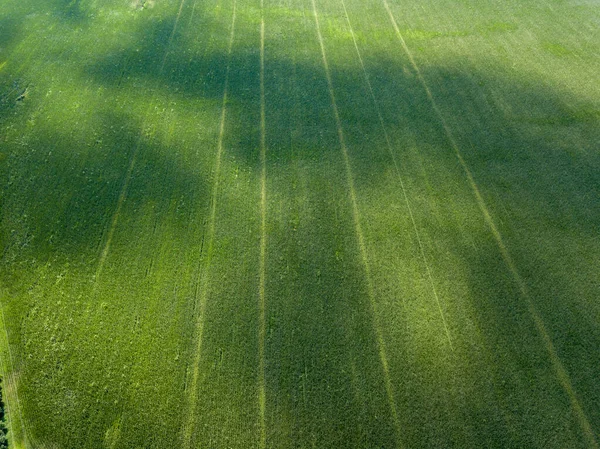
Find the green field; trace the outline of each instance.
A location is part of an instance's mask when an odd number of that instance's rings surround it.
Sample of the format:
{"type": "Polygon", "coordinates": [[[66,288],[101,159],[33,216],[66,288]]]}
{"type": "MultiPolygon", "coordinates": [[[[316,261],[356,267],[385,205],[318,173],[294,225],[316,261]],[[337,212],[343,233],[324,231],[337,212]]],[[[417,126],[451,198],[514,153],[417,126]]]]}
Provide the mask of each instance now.
{"type": "Polygon", "coordinates": [[[588,0],[2,0],[0,7],[0,375],[9,447],[17,449],[436,448],[600,448],[600,1],[588,0]]]}

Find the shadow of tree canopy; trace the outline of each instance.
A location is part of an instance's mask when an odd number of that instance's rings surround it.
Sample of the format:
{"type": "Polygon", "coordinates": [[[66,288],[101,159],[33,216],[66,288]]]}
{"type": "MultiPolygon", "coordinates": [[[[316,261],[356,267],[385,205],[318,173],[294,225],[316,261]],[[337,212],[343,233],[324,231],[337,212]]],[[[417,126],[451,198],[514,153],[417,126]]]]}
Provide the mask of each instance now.
{"type": "MultiPolygon", "coordinates": [[[[594,187],[594,167],[598,159],[595,144],[600,113],[597,106],[560,92],[553,92],[526,80],[521,81],[500,67],[489,67],[486,71],[457,60],[453,66],[423,68],[423,76],[441,86],[441,103],[447,118],[462,107],[477,108],[482,116],[471,114],[452,121],[452,133],[466,142],[462,150],[475,171],[481,170],[481,179],[487,180],[494,170],[485,170],[485,165],[509,162],[527,167],[549,156],[565,170],[555,170],[560,177],[570,173],[577,177],[571,169],[587,170],[584,183],[588,191],[594,187]],[[510,100],[512,111],[504,110],[499,102],[510,100]],[[555,134],[562,134],[562,142],[555,139],[555,134]],[[582,158],[574,157],[577,150],[582,158]]],[[[132,90],[141,79],[148,88],[164,92],[172,99],[221,99],[228,62],[230,67],[231,122],[243,129],[258,128],[255,120],[258,108],[259,58],[257,30],[242,30],[229,57],[222,49],[207,47],[196,53],[189,49],[194,44],[191,36],[177,36],[162,70],[158,70],[162,57],[155,49],[164,46],[172,30],[170,23],[162,22],[136,31],[140,45],[113,53],[87,67],[86,72],[103,85],[132,90]]],[[[308,153],[339,150],[339,144],[333,123],[329,93],[319,57],[314,64],[295,63],[293,50],[286,54],[279,47],[270,55],[267,43],[265,75],[266,79],[267,114],[277,119],[296,112],[306,134],[299,138],[308,153]],[[298,104],[292,102],[288,93],[276,83],[292,72],[299,92],[298,104]]],[[[409,131],[426,145],[448,148],[447,139],[420,83],[408,62],[378,54],[367,59],[369,76],[390,133],[399,128],[409,131]]],[[[351,140],[355,134],[376,148],[382,147],[384,142],[378,118],[370,104],[363,74],[358,67],[351,69],[333,67],[335,94],[339,102],[344,130],[351,140]]],[[[285,161],[285,149],[289,146],[284,133],[277,132],[277,124],[267,120],[269,153],[268,163],[285,161]]],[[[362,142],[352,150],[359,166],[374,164],[374,171],[389,163],[388,157],[379,158],[376,152],[362,142]]],[[[255,166],[256,154],[251,144],[232,149],[255,166]],[[251,153],[244,157],[244,148],[251,153]]],[[[222,30],[223,36],[212,40],[226,40],[227,30],[222,30]]],[[[454,154],[439,153],[439,157],[453,158],[454,154]]]]}
{"type": "MultiPolygon", "coordinates": [[[[386,447],[395,445],[394,426],[387,407],[368,300],[368,289],[355,232],[338,133],[317,42],[312,38],[288,53],[267,42],[265,60],[267,176],[276,190],[267,194],[290,208],[279,214],[269,210],[269,241],[285,262],[269,260],[267,290],[283,299],[269,309],[267,349],[280,363],[268,362],[269,399],[295,416],[291,428],[274,428],[272,437],[287,436],[306,444],[316,435],[332,447],[386,447]],[[315,184],[296,189],[306,178],[315,184]],[[314,64],[303,56],[312,51],[314,64]]],[[[421,68],[424,79],[432,82],[434,94],[468,164],[545,321],[596,434],[600,420],[595,380],[600,376],[598,358],[589,352],[600,345],[594,286],[581,289],[559,271],[570,267],[554,258],[564,257],[575,265],[584,248],[568,248],[571,234],[577,245],[593,240],[600,225],[600,134],[598,105],[525,81],[498,68],[479,69],[462,60],[451,66],[421,68]]],[[[486,399],[497,402],[512,423],[498,426],[497,408],[486,409],[467,395],[435,391],[433,379],[424,388],[398,373],[426,370],[404,359],[409,349],[395,347],[389,359],[399,403],[409,411],[399,420],[409,446],[431,447],[458,437],[451,416],[456,411],[473,434],[491,446],[543,447],[542,437],[558,425],[569,438],[579,432],[527,309],[475,203],[474,196],[427,95],[407,60],[378,54],[364,59],[399,169],[415,207],[416,225],[427,230],[426,254],[436,257],[448,249],[468,266],[469,287],[478,301],[471,304],[486,345],[497,350],[490,366],[494,387],[484,386],[486,399]],[[569,416],[552,418],[538,405],[547,404],[569,416]],[[458,218],[454,209],[473,213],[458,218]],[[510,403],[512,395],[526,401],[510,403]]],[[[135,162],[122,213],[132,217],[142,209],[157,221],[178,200],[182,205],[174,234],[189,238],[189,219],[209,203],[212,167],[197,171],[176,155],[179,145],[197,145],[174,139],[171,145],[144,136],[145,119],[138,108],[130,113],[102,112],[94,128],[98,138],[72,139],[64,128],[36,132],[26,145],[12,132],[2,164],[2,247],[3,283],[21,291],[23,265],[34,259],[57,264],[83,257],[82,265],[96,263],[131,166],[135,162]],[[156,204],[156,212],[148,212],[147,205],[156,204]]],[[[84,65],[82,77],[116,95],[143,92],[187,113],[210,103],[216,112],[212,129],[199,151],[205,153],[195,165],[211,164],[215,153],[219,111],[228,65],[229,80],[224,152],[227,164],[250,170],[258,188],[260,172],[260,56],[256,23],[242,24],[230,56],[225,50],[229,30],[216,20],[204,19],[208,26],[200,50],[191,34],[177,33],[166,58],[157,51],[170,41],[173,23],[156,22],[136,30],[135,46],[112,52],[84,65]]],[[[379,118],[358,65],[339,66],[334,53],[331,58],[332,80],[360,205],[379,200],[393,166],[379,118]]],[[[105,406],[99,416],[85,420],[91,438],[66,436],[46,426],[39,436],[98,448],[121,408],[105,406]]],[[[151,435],[158,448],[180,438],[177,426],[158,436],[154,431],[168,402],[164,402],[138,406],[153,420],[126,441],[133,447],[151,435]]],[[[38,95],[26,106],[2,117],[2,125],[25,120],[42,97],[38,95]]],[[[35,362],[22,361],[26,379],[36,378],[35,362]]],[[[216,439],[199,428],[193,436],[200,444],[216,439]]],[[[226,330],[232,317],[215,318],[215,329],[226,330]]],[[[206,358],[216,358],[220,348],[207,343],[206,358]]],[[[83,14],[75,3],[60,2],[77,17],[83,14]]],[[[433,261],[432,271],[443,278],[444,262],[433,261]]],[[[65,412],[63,421],[77,422],[80,411],[65,412]]],[[[372,226],[365,211],[365,234],[377,238],[372,226]]],[[[181,345],[191,357],[193,340],[189,336],[181,345]]],[[[218,207],[231,212],[241,205],[220,202],[218,207]]],[[[290,27],[288,41],[302,31],[290,27]]],[[[195,232],[202,233],[203,221],[193,224],[195,232]]],[[[392,200],[400,201],[398,184],[392,200]]],[[[182,411],[172,421],[182,423],[182,411]]],[[[415,259],[413,253],[396,256],[415,259]]],[[[467,344],[457,351],[468,353],[467,344]]]]}
{"type": "Polygon", "coordinates": [[[82,0],[54,0],[49,2],[48,2],[46,7],[56,16],[63,20],[73,23],[81,24],[89,19],[85,7],[82,7],[82,0]]]}
{"type": "Polygon", "coordinates": [[[9,54],[14,43],[18,41],[20,36],[20,27],[17,20],[12,17],[2,17],[0,20],[0,57],[3,58],[9,54]]]}
{"type": "MultiPolygon", "coordinates": [[[[38,136],[35,142],[28,142],[34,148],[25,160],[18,161],[28,165],[28,190],[20,190],[24,197],[35,197],[39,203],[35,209],[38,216],[33,220],[39,227],[30,231],[34,234],[48,237],[40,241],[42,253],[50,253],[57,250],[76,254],[86,247],[93,247],[99,244],[97,238],[102,236],[110,221],[124,183],[124,176],[136,151],[138,155],[134,179],[138,181],[134,189],[128,193],[128,200],[133,211],[140,209],[150,198],[158,202],[184,195],[189,206],[197,195],[205,196],[205,185],[189,170],[181,166],[175,157],[169,157],[175,150],[167,151],[140,134],[139,123],[132,123],[117,114],[99,118],[97,139],[92,142],[81,142],[59,133],[38,136]],[[161,194],[166,185],[169,191],[167,195],[161,194]],[[59,211],[56,207],[57,203],[62,207],[59,211]]],[[[13,178],[8,185],[19,182],[13,178]]]]}

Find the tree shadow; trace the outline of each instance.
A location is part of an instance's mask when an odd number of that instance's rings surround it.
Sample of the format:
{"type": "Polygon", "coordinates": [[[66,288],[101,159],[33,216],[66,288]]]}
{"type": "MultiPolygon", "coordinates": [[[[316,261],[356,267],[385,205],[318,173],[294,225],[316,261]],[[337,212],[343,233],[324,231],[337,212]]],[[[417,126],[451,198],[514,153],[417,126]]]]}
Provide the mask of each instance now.
{"type": "Polygon", "coordinates": [[[80,25],[89,21],[89,14],[86,10],[85,6],[82,6],[82,0],[52,0],[44,5],[52,15],[67,23],[80,25]]]}
{"type": "MultiPolygon", "coordinates": [[[[30,258],[40,264],[51,263],[59,266],[69,262],[84,265],[94,264],[104,245],[122,194],[127,200],[121,215],[133,217],[151,203],[157,214],[170,208],[173,200],[182,204],[176,211],[183,217],[191,213],[189,209],[204,203],[207,192],[206,183],[189,167],[184,166],[176,148],[168,148],[143,134],[143,127],[137,119],[109,112],[97,114],[94,128],[83,138],[74,136],[65,129],[49,129],[22,143],[24,152],[17,148],[6,156],[2,165],[8,175],[3,191],[2,209],[7,212],[3,218],[3,262],[10,268],[11,261],[30,258]],[[132,164],[136,165],[128,181],[127,174],[132,164]]],[[[190,226],[182,220],[173,220],[184,229],[190,226]]]]}
{"type": "Polygon", "coordinates": [[[6,17],[2,17],[0,20],[0,58],[2,58],[2,62],[4,62],[4,57],[10,54],[12,48],[16,43],[19,39],[20,33],[20,26],[18,20],[11,16],[6,17]]]}

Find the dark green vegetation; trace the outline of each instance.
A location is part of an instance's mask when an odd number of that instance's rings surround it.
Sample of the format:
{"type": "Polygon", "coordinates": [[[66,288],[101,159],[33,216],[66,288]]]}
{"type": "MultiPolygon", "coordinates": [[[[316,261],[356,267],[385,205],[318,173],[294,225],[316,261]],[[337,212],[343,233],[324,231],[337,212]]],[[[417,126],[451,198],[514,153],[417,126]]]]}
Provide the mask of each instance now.
{"type": "Polygon", "coordinates": [[[595,1],[369,0],[197,0],[4,0],[0,9],[0,352],[9,442],[13,448],[432,448],[436,447],[597,448],[600,437],[600,134],[600,7],[595,1]]]}
{"type": "Polygon", "coordinates": [[[2,394],[2,390],[1,385],[2,379],[0,376],[0,448],[3,449],[8,447],[8,436],[7,438],[8,429],[6,425],[6,421],[5,404],[3,400],[2,394]]]}

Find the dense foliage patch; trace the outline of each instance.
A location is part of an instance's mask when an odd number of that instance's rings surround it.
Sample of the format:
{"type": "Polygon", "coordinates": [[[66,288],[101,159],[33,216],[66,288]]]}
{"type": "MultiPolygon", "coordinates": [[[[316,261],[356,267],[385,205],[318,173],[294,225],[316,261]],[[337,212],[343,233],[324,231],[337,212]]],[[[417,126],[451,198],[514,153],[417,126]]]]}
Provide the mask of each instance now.
{"type": "Polygon", "coordinates": [[[5,413],[5,404],[3,399],[2,390],[2,379],[0,376],[0,449],[8,448],[8,439],[7,435],[8,433],[8,429],[6,425],[6,421],[7,417],[5,413]]]}

